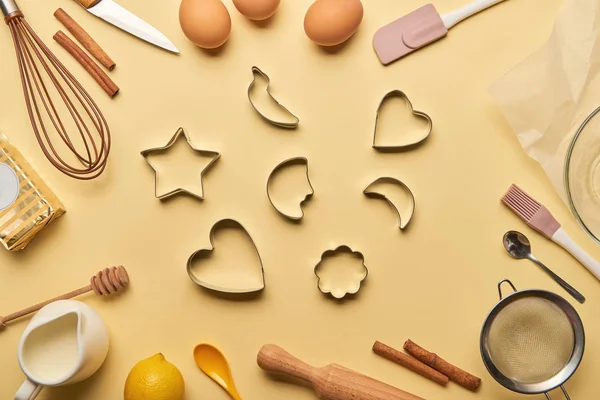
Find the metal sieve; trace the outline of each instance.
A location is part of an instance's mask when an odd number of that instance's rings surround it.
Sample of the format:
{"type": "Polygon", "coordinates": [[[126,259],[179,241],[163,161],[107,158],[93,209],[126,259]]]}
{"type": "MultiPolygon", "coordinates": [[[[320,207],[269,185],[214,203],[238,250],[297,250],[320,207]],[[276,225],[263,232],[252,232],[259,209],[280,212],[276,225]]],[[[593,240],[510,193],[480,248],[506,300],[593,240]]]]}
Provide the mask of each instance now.
{"type": "Polygon", "coordinates": [[[583,356],[585,343],[585,336],[582,322],[576,310],[563,298],[551,292],[540,290],[528,290],[518,291],[510,280],[503,280],[498,285],[500,301],[492,310],[483,325],[480,341],[480,348],[483,361],[489,372],[496,381],[508,389],[523,394],[539,394],[544,393],[547,399],[552,400],[548,393],[559,386],[567,400],[571,400],[563,385],[578,368],[583,356]],[[502,283],[508,283],[515,292],[503,298],[502,283]]]}

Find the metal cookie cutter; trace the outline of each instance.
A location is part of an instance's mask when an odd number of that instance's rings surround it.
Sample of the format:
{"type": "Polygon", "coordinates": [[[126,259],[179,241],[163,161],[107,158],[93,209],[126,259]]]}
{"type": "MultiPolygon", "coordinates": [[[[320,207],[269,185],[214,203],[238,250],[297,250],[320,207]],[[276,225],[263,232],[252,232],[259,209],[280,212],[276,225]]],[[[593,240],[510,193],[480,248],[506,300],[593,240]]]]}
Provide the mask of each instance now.
{"type": "Polygon", "coordinates": [[[319,262],[314,268],[314,272],[318,279],[318,289],[324,294],[330,293],[335,299],[342,299],[348,294],[355,294],[360,290],[361,284],[368,276],[368,270],[364,262],[364,255],[360,252],[351,250],[350,246],[342,245],[333,250],[328,250],[323,253],[319,262]],[[347,253],[360,260],[362,267],[361,271],[349,271],[345,281],[338,281],[337,277],[332,278],[323,275],[323,271],[327,268],[323,266],[323,262],[328,258],[334,257],[343,253],[347,253]]]}
{"type": "Polygon", "coordinates": [[[198,149],[193,146],[190,138],[186,131],[182,128],[179,128],[175,134],[165,146],[150,149],[142,151],[141,154],[147,163],[155,172],[155,198],[162,200],[179,193],[186,193],[201,200],[204,200],[204,191],[202,178],[203,178],[205,172],[219,159],[220,155],[218,152],[202,150],[198,149]],[[187,143],[191,149],[200,154],[207,157],[212,157],[212,160],[204,168],[200,173],[200,186],[201,190],[200,194],[195,193],[184,188],[178,188],[163,194],[157,194],[159,174],[157,169],[152,165],[148,159],[148,156],[153,153],[162,153],[168,151],[168,149],[174,145],[181,135],[183,135],[187,143]]]}
{"type": "Polygon", "coordinates": [[[211,245],[211,249],[201,249],[196,251],[188,258],[187,265],[187,272],[191,280],[196,284],[205,288],[218,292],[236,294],[260,292],[265,288],[264,271],[264,266],[257,247],[254,241],[248,232],[238,221],[231,219],[224,219],[215,223],[211,229],[209,235],[211,245]],[[199,260],[204,260],[210,258],[215,248],[214,237],[217,230],[226,227],[242,230],[250,241],[256,253],[261,268],[259,280],[261,284],[249,284],[246,286],[226,286],[214,283],[201,279],[194,273],[193,268],[194,261],[199,260]]]}
{"type": "Polygon", "coordinates": [[[363,191],[363,194],[368,197],[385,200],[395,212],[398,215],[399,227],[402,231],[407,227],[414,214],[415,208],[415,199],[414,195],[408,186],[398,179],[391,177],[380,177],[367,186],[363,191]],[[384,194],[374,191],[371,187],[381,183],[388,183],[396,185],[400,187],[408,193],[409,195],[410,202],[408,215],[403,218],[397,206],[384,194]]]}
{"type": "Polygon", "coordinates": [[[314,193],[314,189],[310,181],[308,165],[308,159],[304,157],[294,157],[283,161],[274,168],[269,175],[267,180],[266,191],[269,202],[278,213],[287,218],[294,221],[299,221],[303,218],[304,214],[302,207],[303,204],[311,198],[314,193]],[[282,211],[280,207],[277,206],[270,193],[270,185],[273,177],[284,168],[296,164],[301,164],[306,166],[306,176],[311,192],[306,194],[305,198],[301,201],[299,206],[300,210],[300,216],[289,215],[282,211]]]}
{"type": "Polygon", "coordinates": [[[399,90],[393,90],[384,95],[376,111],[376,116],[372,147],[379,151],[398,151],[418,144],[426,139],[431,134],[433,127],[433,123],[431,117],[424,112],[415,110],[411,102],[406,94],[399,90]],[[422,136],[414,140],[405,143],[389,145],[381,145],[377,144],[377,135],[380,112],[385,103],[392,98],[400,98],[404,100],[412,113],[415,117],[423,119],[427,122],[427,128],[422,136]]]}
{"type": "Polygon", "coordinates": [[[268,122],[276,126],[283,128],[290,129],[294,129],[298,127],[299,123],[299,118],[292,113],[284,106],[278,101],[274,98],[269,89],[271,82],[269,76],[262,71],[258,67],[252,66],[253,79],[248,88],[248,98],[250,103],[257,113],[264,119],[268,122]],[[268,117],[259,110],[255,104],[252,99],[252,93],[256,80],[257,75],[258,75],[265,79],[267,83],[265,90],[271,99],[276,103],[279,108],[285,112],[291,117],[293,121],[291,122],[276,121],[268,117]]]}

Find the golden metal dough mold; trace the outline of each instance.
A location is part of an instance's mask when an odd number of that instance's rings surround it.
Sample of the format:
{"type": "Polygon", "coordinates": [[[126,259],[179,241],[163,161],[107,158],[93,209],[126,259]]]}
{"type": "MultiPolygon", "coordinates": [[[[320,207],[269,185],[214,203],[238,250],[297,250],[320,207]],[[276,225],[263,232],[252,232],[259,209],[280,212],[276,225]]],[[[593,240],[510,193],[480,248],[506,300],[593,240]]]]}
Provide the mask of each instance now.
{"type": "Polygon", "coordinates": [[[186,193],[201,200],[204,200],[204,192],[203,181],[202,179],[205,173],[220,157],[220,153],[212,151],[201,150],[194,147],[188,134],[185,129],[180,127],[174,135],[165,146],[145,150],[140,153],[147,163],[155,172],[155,198],[162,200],[179,193],[186,193]],[[200,183],[201,193],[199,194],[195,193],[183,188],[178,188],[161,195],[158,194],[158,186],[159,174],[157,170],[148,159],[148,156],[152,153],[162,153],[168,151],[182,135],[184,136],[187,143],[192,150],[206,157],[212,157],[212,160],[204,168],[200,173],[200,183]]]}
{"type": "Polygon", "coordinates": [[[324,294],[329,294],[338,300],[343,298],[348,294],[356,294],[360,290],[362,282],[367,278],[369,272],[364,261],[364,256],[361,252],[352,250],[348,245],[341,245],[332,250],[327,250],[322,253],[320,260],[314,268],[314,273],[318,280],[317,285],[319,290],[324,294]],[[355,282],[334,282],[330,284],[324,281],[320,273],[324,267],[323,266],[323,261],[328,258],[338,255],[343,253],[347,253],[355,257],[360,259],[363,270],[361,274],[355,282]]]}
{"type": "Polygon", "coordinates": [[[399,228],[403,230],[407,227],[413,216],[415,211],[416,201],[413,193],[408,186],[398,179],[391,177],[380,177],[367,186],[363,191],[364,195],[370,198],[385,200],[396,214],[398,218],[399,228]],[[410,203],[409,210],[409,214],[403,218],[397,206],[385,195],[381,193],[373,191],[371,187],[379,183],[390,183],[399,186],[409,194],[410,203]]]}
{"type": "Polygon", "coordinates": [[[255,110],[263,119],[272,124],[279,127],[289,129],[294,129],[298,127],[300,119],[291,112],[284,106],[271,94],[270,90],[271,81],[268,75],[263,72],[261,69],[253,65],[252,69],[253,79],[248,88],[247,94],[250,103],[255,110]],[[270,98],[275,102],[277,106],[291,117],[293,121],[291,122],[277,121],[268,117],[260,111],[252,99],[252,93],[256,80],[257,75],[266,80],[267,84],[265,89],[270,98]]]}
{"type": "Polygon", "coordinates": [[[242,224],[233,219],[222,219],[214,224],[210,231],[209,236],[211,247],[210,249],[201,249],[196,251],[188,258],[187,265],[187,272],[191,280],[197,285],[215,291],[223,293],[237,294],[252,293],[261,291],[265,288],[264,269],[263,262],[257,247],[252,237],[242,224]],[[196,276],[192,270],[193,264],[196,259],[205,259],[210,258],[215,248],[214,237],[217,230],[226,226],[233,227],[242,230],[249,239],[258,258],[261,269],[261,280],[262,284],[256,287],[238,288],[219,286],[200,279],[196,276]]]}
{"type": "Polygon", "coordinates": [[[301,206],[312,197],[314,193],[314,189],[310,180],[309,174],[308,159],[305,157],[292,157],[281,162],[272,170],[267,179],[266,191],[269,202],[278,213],[287,218],[294,221],[299,221],[304,217],[304,212],[301,206]],[[270,193],[270,184],[273,177],[279,173],[283,169],[289,166],[299,164],[305,165],[308,184],[311,190],[300,203],[300,208],[301,214],[299,217],[287,214],[280,209],[275,203],[270,193]]]}
{"type": "Polygon", "coordinates": [[[425,140],[431,134],[433,127],[433,121],[429,115],[421,111],[415,110],[408,96],[402,90],[393,90],[384,95],[377,109],[374,130],[372,147],[376,150],[381,151],[399,151],[418,144],[425,140]],[[423,119],[427,122],[427,128],[422,136],[414,140],[399,144],[385,145],[377,144],[377,140],[378,124],[381,110],[385,103],[392,98],[400,98],[405,101],[411,112],[415,117],[423,119]]]}

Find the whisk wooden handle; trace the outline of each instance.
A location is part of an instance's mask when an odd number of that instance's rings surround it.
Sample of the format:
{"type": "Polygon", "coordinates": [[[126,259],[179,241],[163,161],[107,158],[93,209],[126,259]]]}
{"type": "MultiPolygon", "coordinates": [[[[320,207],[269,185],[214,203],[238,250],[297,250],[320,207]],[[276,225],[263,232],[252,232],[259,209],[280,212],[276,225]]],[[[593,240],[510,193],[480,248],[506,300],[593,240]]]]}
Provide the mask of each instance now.
{"type": "Polygon", "coordinates": [[[87,9],[88,9],[98,4],[101,0],[77,0],[81,5],[87,9]]]}
{"type": "Polygon", "coordinates": [[[92,291],[98,295],[106,295],[115,293],[125,288],[129,283],[129,278],[125,268],[121,266],[103,269],[90,279],[90,284],[86,286],[43,302],[37,304],[0,318],[0,328],[6,326],[6,323],[34,312],[38,311],[45,306],[55,301],[70,299],[85,293],[92,291]]]}

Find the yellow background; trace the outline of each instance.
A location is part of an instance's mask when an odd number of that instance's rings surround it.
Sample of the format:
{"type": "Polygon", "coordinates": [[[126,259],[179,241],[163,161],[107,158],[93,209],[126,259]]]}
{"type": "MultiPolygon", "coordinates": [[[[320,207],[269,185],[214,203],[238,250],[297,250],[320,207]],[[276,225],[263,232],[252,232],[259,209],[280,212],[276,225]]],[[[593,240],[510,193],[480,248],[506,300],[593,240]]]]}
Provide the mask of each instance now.
{"type": "MultiPolygon", "coordinates": [[[[305,36],[301,23],[311,0],[283,0],[274,21],[262,27],[243,18],[227,0],[233,23],[232,39],[220,53],[207,53],[194,47],[180,32],[177,1],[120,0],[121,4],[158,28],[181,49],[180,57],[152,47],[85,13],[75,2],[64,0],[20,0],[20,6],[37,32],[92,93],[110,122],[114,144],[107,173],[93,182],[79,182],[60,175],[43,157],[32,134],[24,105],[9,30],[0,35],[0,126],[60,197],[69,211],[21,253],[0,252],[0,312],[4,314],[83,285],[97,269],[116,264],[126,264],[132,281],[129,291],[115,298],[79,297],[103,315],[111,334],[111,350],[103,368],[88,381],[69,387],[44,390],[39,399],[120,400],[126,376],[135,363],[160,351],[181,369],[186,381],[187,399],[227,399],[226,394],[196,368],[191,355],[194,345],[203,341],[218,345],[229,359],[242,399],[314,399],[308,389],[270,379],[255,364],[256,353],[263,344],[275,342],[314,366],[337,362],[429,399],[483,399],[506,400],[522,398],[500,387],[486,372],[479,355],[479,331],[484,318],[497,301],[496,282],[508,276],[520,288],[539,287],[567,295],[532,263],[511,260],[500,244],[502,235],[508,228],[521,230],[530,236],[535,254],[588,297],[585,305],[575,304],[585,324],[588,341],[583,364],[567,386],[573,399],[593,399],[599,391],[598,371],[600,284],[568,254],[529,229],[498,201],[511,182],[519,183],[551,210],[578,243],[600,260],[600,249],[580,230],[538,166],[527,157],[486,91],[489,84],[547,40],[560,0],[509,0],[455,27],[447,38],[388,67],[381,66],[372,49],[371,38],[377,28],[423,4],[416,0],[365,0],[365,19],[354,39],[333,55],[314,46],[305,36]],[[260,297],[247,301],[228,301],[193,286],[184,269],[188,255],[207,244],[212,223],[227,217],[238,219],[252,234],[264,262],[267,288],[260,297]],[[154,199],[154,176],[138,152],[165,144],[181,125],[188,129],[196,146],[223,154],[205,179],[206,201],[180,195],[164,203],[154,199]],[[434,132],[422,147],[400,154],[378,154],[370,148],[375,110],[383,94],[393,89],[404,89],[417,108],[432,115],[434,132]],[[371,353],[375,339],[400,348],[407,337],[484,379],[477,395],[451,384],[444,389],[371,353]],[[112,101],[51,38],[61,26],[51,14],[61,6],[86,28],[118,63],[111,75],[123,90],[112,101]],[[265,196],[266,176],[280,160],[301,154],[309,158],[315,194],[300,225],[289,224],[272,209],[265,196]],[[344,243],[364,253],[371,274],[356,299],[338,303],[319,293],[312,270],[322,251],[344,243]],[[297,132],[270,127],[256,115],[245,96],[254,64],[272,76],[274,94],[302,120],[297,132]],[[415,193],[418,208],[408,231],[398,232],[394,216],[384,203],[366,199],[360,191],[370,182],[383,174],[401,178],[415,193]]],[[[16,359],[18,339],[28,320],[22,318],[0,334],[0,399],[12,398],[23,378],[16,359]]],[[[436,1],[440,13],[465,5],[463,0],[436,1]]]]}

